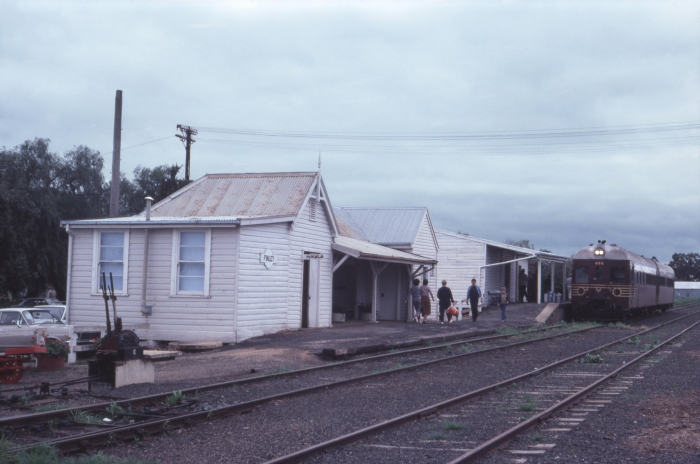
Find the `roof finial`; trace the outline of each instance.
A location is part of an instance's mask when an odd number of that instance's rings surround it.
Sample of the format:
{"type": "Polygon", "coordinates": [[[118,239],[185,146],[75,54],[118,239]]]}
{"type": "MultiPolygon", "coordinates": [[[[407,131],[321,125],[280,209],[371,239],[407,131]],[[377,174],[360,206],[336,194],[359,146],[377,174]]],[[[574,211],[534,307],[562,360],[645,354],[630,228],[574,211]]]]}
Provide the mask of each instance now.
{"type": "Polygon", "coordinates": [[[318,167],[319,172],[321,169],[321,150],[319,150],[318,167]]]}

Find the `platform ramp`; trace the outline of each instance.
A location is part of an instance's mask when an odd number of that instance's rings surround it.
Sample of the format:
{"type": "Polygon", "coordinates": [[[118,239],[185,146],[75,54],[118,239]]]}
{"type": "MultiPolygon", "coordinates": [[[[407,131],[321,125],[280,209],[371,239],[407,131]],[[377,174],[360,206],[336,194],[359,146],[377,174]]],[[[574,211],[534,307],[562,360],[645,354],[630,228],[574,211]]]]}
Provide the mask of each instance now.
{"type": "Polygon", "coordinates": [[[568,321],[569,317],[569,311],[570,305],[567,303],[548,303],[536,318],[536,323],[544,325],[549,325],[564,321],[568,321]]]}

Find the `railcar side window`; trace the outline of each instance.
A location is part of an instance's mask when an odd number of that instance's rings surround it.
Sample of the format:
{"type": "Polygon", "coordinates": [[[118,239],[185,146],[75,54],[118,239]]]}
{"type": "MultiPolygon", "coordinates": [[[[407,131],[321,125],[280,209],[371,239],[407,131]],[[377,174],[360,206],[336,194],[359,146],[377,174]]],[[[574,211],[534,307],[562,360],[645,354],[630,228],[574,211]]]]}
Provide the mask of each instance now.
{"type": "Polygon", "coordinates": [[[668,288],[674,288],[674,280],[669,278],[667,278],[666,280],[668,288]]]}
{"type": "Polygon", "coordinates": [[[657,277],[656,275],[648,274],[646,280],[646,284],[656,286],[657,284],[657,277]]]}
{"type": "Polygon", "coordinates": [[[595,273],[594,280],[598,280],[603,278],[604,274],[604,270],[603,266],[596,266],[595,269],[595,273]]]}
{"type": "Polygon", "coordinates": [[[625,283],[626,268],[621,266],[612,266],[610,269],[610,283],[615,284],[621,284],[625,283]]]}
{"type": "Polygon", "coordinates": [[[588,267],[586,266],[581,266],[576,268],[575,275],[575,283],[582,284],[587,283],[589,282],[588,267]]]}

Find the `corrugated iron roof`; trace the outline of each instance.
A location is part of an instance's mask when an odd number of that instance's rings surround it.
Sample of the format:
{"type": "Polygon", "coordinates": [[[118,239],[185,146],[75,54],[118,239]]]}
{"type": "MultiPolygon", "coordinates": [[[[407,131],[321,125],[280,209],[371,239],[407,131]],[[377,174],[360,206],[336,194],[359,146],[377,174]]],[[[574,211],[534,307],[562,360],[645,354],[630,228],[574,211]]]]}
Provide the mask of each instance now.
{"type": "Polygon", "coordinates": [[[445,234],[453,237],[485,244],[494,247],[508,250],[525,255],[535,255],[545,259],[549,258],[559,260],[567,260],[568,257],[547,252],[543,252],[532,249],[511,245],[486,239],[479,238],[467,235],[461,234],[439,229],[435,229],[436,235],[445,234]]]}
{"type": "Polygon", "coordinates": [[[332,247],[335,250],[354,257],[358,259],[362,259],[389,262],[393,262],[409,264],[437,264],[436,260],[405,252],[369,242],[364,240],[341,236],[337,236],[334,240],[332,247]]]}
{"type": "Polygon", "coordinates": [[[346,225],[353,228],[356,233],[356,238],[363,238],[373,243],[391,246],[412,245],[416,238],[421,224],[427,212],[427,208],[423,207],[405,208],[372,208],[350,207],[335,207],[336,216],[345,219],[346,225]]]}
{"type": "Polygon", "coordinates": [[[304,200],[315,180],[318,172],[295,172],[291,173],[218,174],[208,174],[152,206],[151,217],[216,217],[220,216],[257,218],[266,217],[295,216],[299,211],[304,200]]]}

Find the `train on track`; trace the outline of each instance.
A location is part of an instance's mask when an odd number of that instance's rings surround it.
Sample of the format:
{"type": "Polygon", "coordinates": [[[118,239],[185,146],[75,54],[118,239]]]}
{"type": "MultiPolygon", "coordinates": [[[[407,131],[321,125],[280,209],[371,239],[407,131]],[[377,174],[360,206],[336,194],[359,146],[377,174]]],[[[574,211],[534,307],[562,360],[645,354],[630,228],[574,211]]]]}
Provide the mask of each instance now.
{"type": "Polygon", "coordinates": [[[606,245],[605,240],[577,251],[573,256],[572,271],[571,298],[572,317],[576,320],[624,321],[629,317],[646,314],[658,309],[665,311],[673,306],[675,273],[672,268],[653,259],[649,259],[626,250],[614,244],[606,245]]]}

